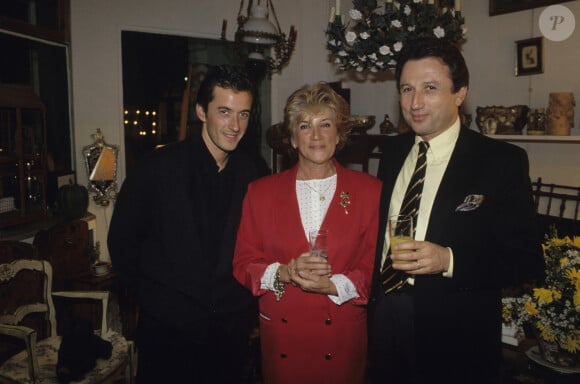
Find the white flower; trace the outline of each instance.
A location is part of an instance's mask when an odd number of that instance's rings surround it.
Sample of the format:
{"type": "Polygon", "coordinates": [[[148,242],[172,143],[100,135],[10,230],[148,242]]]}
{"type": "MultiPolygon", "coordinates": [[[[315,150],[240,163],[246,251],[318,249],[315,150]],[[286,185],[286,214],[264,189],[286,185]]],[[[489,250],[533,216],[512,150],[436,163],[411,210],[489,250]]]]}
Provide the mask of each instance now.
{"type": "Polygon", "coordinates": [[[416,29],[416,25],[414,25],[410,26],[412,25],[408,26],[407,30],[410,32],[414,31],[416,29]]]}
{"type": "Polygon", "coordinates": [[[334,40],[330,40],[329,43],[331,46],[337,46],[336,40],[332,39],[334,40]]]}
{"type": "Polygon", "coordinates": [[[445,31],[442,27],[438,26],[437,27],[433,29],[433,31],[434,35],[438,38],[443,38],[445,35],[445,31]]]}
{"type": "Polygon", "coordinates": [[[355,32],[350,31],[346,33],[345,38],[348,43],[352,43],[353,42],[356,40],[357,36],[355,32]]]}
{"type": "Polygon", "coordinates": [[[402,25],[402,23],[398,20],[392,20],[391,23],[392,26],[396,28],[400,28],[402,25]]]}
{"type": "Polygon", "coordinates": [[[417,3],[421,3],[424,1],[422,0],[415,0],[412,2],[417,3]]]}
{"type": "Polygon", "coordinates": [[[361,39],[365,40],[369,38],[370,36],[370,34],[365,31],[366,32],[361,33],[360,38],[361,36],[361,39]]]}
{"type": "Polygon", "coordinates": [[[403,43],[399,41],[397,41],[393,46],[394,50],[397,52],[399,52],[403,47],[403,43]]]}
{"type": "Polygon", "coordinates": [[[461,25],[462,33],[462,35],[466,35],[468,30],[468,29],[465,25],[461,25]]]}
{"type": "Polygon", "coordinates": [[[371,67],[370,71],[374,73],[377,73],[378,71],[379,70],[375,67],[371,67]]]}
{"type": "Polygon", "coordinates": [[[361,66],[358,66],[356,69],[357,72],[361,72],[365,69],[361,66]]]}
{"type": "Polygon", "coordinates": [[[340,58],[337,57],[334,62],[334,63],[338,64],[342,63],[341,62],[340,58]]]}
{"type": "Polygon", "coordinates": [[[392,53],[390,47],[384,45],[379,48],[379,53],[383,55],[391,55],[392,53]]]}
{"type": "Polygon", "coordinates": [[[373,53],[367,56],[370,60],[375,61],[377,60],[377,56],[376,53],[373,53]]]}
{"type": "Polygon", "coordinates": [[[357,21],[355,20],[359,20],[362,18],[362,14],[359,10],[355,9],[351,9],[349,12],[349,15],[351,19],[357,21]]]}
{"type": "Polygon", "coordinates": [[[397,62],[395,61],[397,60],[391,59],[387,64],[392,67],[396,66],[397,62]]]}
{"type": "Polygon", "coordinates": [[[411,8],[407,5],[406,5],[403,11],[404,14],[408,16],[411,14],[411,8]]]}
{"type": "Polygon", "coordinates": [[[342,50],[338,52],[339,57],[340,56],[344,56],[342,57],[348,56],[348,53],[346,51],[342,50]]]}

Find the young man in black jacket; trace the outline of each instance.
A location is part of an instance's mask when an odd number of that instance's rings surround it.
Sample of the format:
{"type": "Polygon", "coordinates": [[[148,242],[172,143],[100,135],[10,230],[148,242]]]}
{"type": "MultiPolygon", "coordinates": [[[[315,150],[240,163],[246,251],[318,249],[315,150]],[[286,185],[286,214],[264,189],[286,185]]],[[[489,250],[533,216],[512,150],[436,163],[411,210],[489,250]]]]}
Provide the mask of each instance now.
{"type": "Polygon", "coordinates": [[[196,104],[196,114],[203,124],[201,134],[157,150],[141,162],[125,181],[117,199],[109,233],[108,242],[113,267],[120,279],[134,290],[138,301],[139,313],[137,332],[138,364],[137,380],[139,384],[188,382],[240,383],[244,363],[247,357],[249,336],[256,314],[251,294],[236,282],[232,274],[232,259],[242,202],[248,183],[258,176],[253,160],[236,148],[248,128],[255,88],[247,74],[236,67],[219,66],[210,68],[199,89],[196,104]]]}

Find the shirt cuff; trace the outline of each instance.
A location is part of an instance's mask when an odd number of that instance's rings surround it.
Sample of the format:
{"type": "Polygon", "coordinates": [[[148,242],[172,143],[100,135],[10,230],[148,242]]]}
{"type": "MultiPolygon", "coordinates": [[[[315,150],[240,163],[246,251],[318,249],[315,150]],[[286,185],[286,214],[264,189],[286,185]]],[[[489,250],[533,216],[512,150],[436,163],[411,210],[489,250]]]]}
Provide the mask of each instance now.
{"type": "Polygon", "coordinates": [[[274,282],[276,273],[280,265],[279,261],[274,263],[270,264],[266,269],[261,279],[261,283],[260,288],[265,290],[269,290],[273,291],[274,289],[274,282]]]}
{"type": "Polygon", "coordinates": [[[330,279],[336,287],[338,295],[328,295],[329,299],[337,305],[341,305],[346,302],[352,299],[360,297],[352,281],[342,274],[335,274],[330,279]]]}
{"type": "Polygon", "coordinates": [[[453,277],[454,263],[453,251],[452,250],[450,247],[447,247],[450,253],[449,267],[447,271],[442,273],[443,278],[444,277],[451,278],[453,277]]]}

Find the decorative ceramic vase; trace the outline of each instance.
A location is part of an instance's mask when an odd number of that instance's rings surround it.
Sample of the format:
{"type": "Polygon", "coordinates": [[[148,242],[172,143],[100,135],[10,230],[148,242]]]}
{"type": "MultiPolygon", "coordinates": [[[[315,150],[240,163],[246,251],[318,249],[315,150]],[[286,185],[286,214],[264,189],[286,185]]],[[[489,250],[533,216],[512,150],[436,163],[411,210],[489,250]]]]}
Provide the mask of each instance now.
{"type": "Polygon", "coordinates": [[[569,135],[574,124],[574,113],[575,101],[573,93],[569,92],[561,92],[557,93],[550,93],[549,98],[549,105],[547,109],[547,133],[550,135],[564,136],[569,135]]]}
{"type": "Polygon", "coordinates": [[[546,135],[546,114],[544,108],[538,108],[536,109],[530,109],[528,116],[527,131],[528,135],[546,135]]]}
{"type": "Polygon", "coordinates": [[[58,208],[65,219],[70,220],[77,219],[86,215],[89,203],[88,191],[87,188],[78,184],[74,184],[71,182],[60,187],[57,193],[57,198],[58,208]]]}
{"type": "Polygon", "coordinates": [[[486,134],[510,134],[514,135],[521,134],[523,129],[527,122],[527,118],[529,107],[521,105],[508,106],[510,107],[498,106],[488,106],[484,107],[478,106],[476,109],[476,123],[481,133],[486,134]]]}
{"type": "Polygon", "coordinates": [[[397,131],[393,123],[391,122],[388,114],[386,114],[385,113],[383,122],[380,125],[380,133],[383,134],[395,134],[398,132],[397,131]]]}
{"type": "Polygon", "coordinates": [[[542,356],[544,360],[555,365],[563,367],[577,367],[580,363],[580,354],[576,353],[572,353],[560,347],[557,342],[549,342],[545,340],[540,337],[539,332],[535,332],[537,333],[536,337],[538,344],[539,349],[542,356]]]}

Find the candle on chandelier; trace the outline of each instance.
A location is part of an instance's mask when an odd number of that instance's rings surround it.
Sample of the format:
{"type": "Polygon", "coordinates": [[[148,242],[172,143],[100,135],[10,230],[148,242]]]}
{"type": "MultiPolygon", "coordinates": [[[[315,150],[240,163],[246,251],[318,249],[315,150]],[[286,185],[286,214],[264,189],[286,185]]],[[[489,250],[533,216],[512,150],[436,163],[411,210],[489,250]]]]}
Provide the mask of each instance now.
{"type": "Polygon", "coordinates": [[[428,4],[434,5],[432,4],[434,4],[434,0],[428,0],[428,4]]]}
{"type": "Polygon", "coordinates": [[[459,12],[461,11],[461,1],[459,0],[455,0],[455,10],[459,12]]]}
{"type": "Polygon", "coordinates": [[[340,15],[340,0],[336,0],[336,15],[340,15]]]}
{"type": "Polygon", "coordinates": [[[329,21],[331,24],[334,20],[335,18],[335,8],[334,6],[332,7],[331,8],[329,21]]]}

